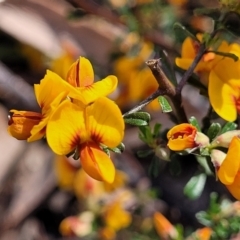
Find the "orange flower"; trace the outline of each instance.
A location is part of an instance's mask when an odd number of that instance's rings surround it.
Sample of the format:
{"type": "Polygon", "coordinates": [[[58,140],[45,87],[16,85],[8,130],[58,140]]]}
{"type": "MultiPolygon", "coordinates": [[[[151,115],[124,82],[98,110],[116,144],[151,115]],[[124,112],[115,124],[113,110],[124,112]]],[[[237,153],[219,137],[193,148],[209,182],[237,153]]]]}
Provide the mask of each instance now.
{"type": "Polygon", "coordinates": [[[9,112],[14,114],[11,116],[10,117],[8,123],[8,130],[9,134],[19,140],[25,140],[31,136],[31,132],[32,128],[40,122],[42,118],[42,114],[34,112],[26,111],[22,111],[12,110],[9,112]]]}
{"type": "Polygon", "coordinates": [[[180,151],[188,148],[201,147],[205,146],[209,144],[209,140],[207,136],[199,132],[197,132],[197,128],[192,125],[187,123],[183,123],[175,126],[171,129],[169,130],[167,134],[168,142],[168,146],[171,150],[176,151],[180,151]]]}
{"type": "Polygon", "coordinates": [[[164,239],[169,239],[169,237],[174,239],[177,238],[178,234],[175,228],[160,212],[156,212],[153,217],[153,220],[155,228],[159,236],[164,239]]]}
{"type": "Polygon", "coordinates": [[[202,240],[209,240],[211,236],[212,232],[212,229],[208,227],[206,227],[196,230],[196,232],[194,232],[191,236],[186,239],[188,240],[197,240],[195,239],[202,240]]]}
{"type": "Polygon", "coordinates": [[[235,136],[230,143],[226,158],[223,161],[221,165],[217,171],[217,174],[220,181],[227,187],[230,192],[236,199],[240,200],[240,140],[239,138],[235,136]]]}

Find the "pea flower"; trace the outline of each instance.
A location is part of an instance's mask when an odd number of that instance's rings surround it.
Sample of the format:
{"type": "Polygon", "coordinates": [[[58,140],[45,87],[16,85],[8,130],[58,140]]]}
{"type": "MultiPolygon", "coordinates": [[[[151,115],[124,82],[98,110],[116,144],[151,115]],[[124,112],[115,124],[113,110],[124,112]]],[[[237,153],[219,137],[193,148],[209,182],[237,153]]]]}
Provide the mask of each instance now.
{"type": "MultiPolygon", "coordinates": [[[[61,79],[58,75],[48,70],[45,76],[41,81],[40,84],[35,84],[34,87],[35,95],[38,103],[42,113],[23,111],[11,110],[12,116],[10,116],[9,122],[8,131],[11,135],[19,140],[28,140],[28,142],[35,141],[41,139],[45,135],[47,122],[48,124],[49,117],[58,106],[61,101],[65,99],[70,92],[75,93],[74,95],[78,94],[77,90],[69,84],[61,79]]],[[[83,100],[81,96],[78,98],[83,100]]]]}
{"type": "Polygon", "coordinates": [[[105,97],[101,97],[91,104],[86,106],[78,102],[77,104],[68,100],[63,101],[52,115],[49,121],[46,134],[49,145],[54,152],[59,155],[67,155],[75,149],[79,152],[82,168],[93,178],[101,181],[105,181],[110,183],[114,181],[115,171],[114,165],[108,155],[102,150],[101,146],[104,145],[113,148],[120,144],[123,138],[124,132],[124,123],[121,112],[117,105],[112,101],[105,97]]]}
{"type": "Polygon", "coordinates": [[[153,222],[156,230],[159,236],[160,237],[164,239],[169,239],[169,238],[173,239],[177,239],[178,235],[178,233],[175,227],[170,223],[166,217],[159,212],[156,212],[153,217],[153,222]]]}
{"type": "Polygon", "coordinates": [[[217,175],[220,181],[226,186],[229,191],[236,199],[240,200],[240,140],[236,135],[232,140],[229,146],[229,148],[226,156],[222,163],[217,171],[217,175]]]}
{"type": "Polygon", "coordinates": [[[209,140],[207,136],[200,132],[198,132],[196,127],[192,125],[187,123],[183,123],[175,126],[168,131],[167,136],[168,142],[168,146],[171,150],[176,151],[181,151],[189,148],[202,147],[206,146],[209,144],[209,140]]]}

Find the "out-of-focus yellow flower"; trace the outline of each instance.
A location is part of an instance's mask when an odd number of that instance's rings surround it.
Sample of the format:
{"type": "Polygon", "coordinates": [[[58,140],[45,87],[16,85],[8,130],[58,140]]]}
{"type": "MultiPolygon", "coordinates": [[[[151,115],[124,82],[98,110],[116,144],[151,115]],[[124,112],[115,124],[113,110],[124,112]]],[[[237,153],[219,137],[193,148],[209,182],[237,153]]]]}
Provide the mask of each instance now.
{"type": "Polygon", "coordinates": [[[188,148],[201,147],[203,147],[209,144],[209,140],[207,136],[202,133],[198,132],[197,133],[197,128],[192,125],[187,123],[183,123],[175,126],[169,130],[167,134],[168,142],[168,146],[171,150],[175,151],[179,151],[184,150],[188,148]]]}
{"type": "Polygon", "coordinates": [[[116,171],[116,172],[114,181],[111,184],[106,182],[102,183],[104,184],[104,188],[106,192],[111,192],[117,189],[121,188],[125,186],[127,181],[128,181],[128,175],[123,172],[119,170],[116,171]]]}
{"type": "Polygon", "coordinates": [[[240,200],[240,140],[239,138],[235,136],[230,143],[226,158],[223,161],[221,165],[217,171],[217,174],[219,179],[227,188],[230,192],[236,199],[240,200]]]}
{"type": "Polygon", "coordinates": [[[65,189],[69,190],[73,190],[73,182],[79,169],[79,168],[75,166],[70,163],[66,156],[62,156],[56,155],[54,163],[54,168],[58,182],[59,187],[65,189]]]}
{"type": "Polygon", "coordinates": [[[115,231],[119,231],[120,229],[128,227],[131,223],[132,219],[131,214],[125,210],[124,210],[120,201],[115,201],[117,202],[114,202],[109,205],[107,205],[103,215],[104,223],[105,223],[107,227],[111,228],[115,231]]]}
{"type": "Polygon", "coordinates": [[[99,238],[102,240],[114,240],[116,237],[116,233],[112,228],[108,227],[103,227],[105,228],[100,229],[99,234],[99,238]]]}
{"type": "Polygon", "coordinates": [[[84,212],[77,216],[71,216],[64,219],[63,220],[60,224],[59,228],[59,232],[64,236],[70,237],[73,236],[83,237],[87,235],[92,232],[92,223],[94,219],[93,213],[91,212],[84,212]]]}
{"type": "MultiPolygon", "coordinates": [[[[118,77],[121,90],[121,94],[117,100],[117,102],[120,106],[124,106],[134,104],[144,99],[150,95],[160,87],[152,74],[151,70],[145,65],[145,63],[153,52],[153,47],[151,43],[145,43],[145,42],[140,45],[140,50],[137,56],[125,56],[120,58],[115,62],[114,67],[115,72],[118,77]]],[[[160,106],[157,100],[154,100],[149,106],[150,109],[155,110],[159,110],[160,106]]]]}
{"type": "Polygon", "coordinates": [[[169,3],[173,5],[180,6],[181,6],[187,3],[189,1],[187,0],[168,0],[169,3]]]}
{"type": "Polygon", "coordinates": [[[47,129],[47,136],[48,144],[55,153],[59,155],[65,155],[71,152],[76,148],[79,153],[82,167],[89,175],[95,179],[111,183],[114,181],[115,173],[114,165],[108,155],[102,150],[101,145],[102,144],[111,148],[118,146],[122,141],[124,133],[124,123],[121,112],[117,105],[112,101],[104,97],[100,97],[90,105],[86,106],[73,103],[67,100],[63,101],[52,115],[49,121],[47,129]]]}
{"type": "Polygon", "coordinates": [[[103,183],[96,180],[91,177],[82,169],[80,169],[76,174],[73,183],[73,188],[75,193],[78,198],[84,199],[91,198],[95,201],[97,201],[103,196],[104,192],[104,190],[103,183]]]}
{"type": "Polygon", "coordinates": [[[24,111],[11,110],[10,113],[11,113],[8,124],[8,130],[9,134],[19,140],[24,140],[28,139],[31,135],[31,132],[32,128],[40,122],[42,118],[42,114],[36,112],[24,111]]]}
{"type": "Polygon", "coordinates": [[[156,212],[153,217],[153,220],[155,228],[160,238],[167,239],[171,238],[172,239],[176,239],[178,235],[178,233],[174,226],[159,212],[156,212]]]}

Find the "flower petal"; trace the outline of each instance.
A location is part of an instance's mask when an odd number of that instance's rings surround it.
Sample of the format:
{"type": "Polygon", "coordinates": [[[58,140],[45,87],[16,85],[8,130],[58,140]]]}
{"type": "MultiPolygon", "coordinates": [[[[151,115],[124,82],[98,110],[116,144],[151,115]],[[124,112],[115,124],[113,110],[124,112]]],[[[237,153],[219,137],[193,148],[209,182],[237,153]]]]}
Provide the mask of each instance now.
{"type": "Polygon", "coordinates": [[[49,120],[47,127],[47,132],[46,132],[48,144],[55,153],[59,155],[65,155],[69,153],[77,147],[81,142],[86,140],[87,134],[85,129],[84,116],[84,107],[79,105],[74,104],[67,100],[61,103],[56,111],[52,115],[49,120]]]}
{"type": "Polygon", "coordinates": [[[86,105],[90,103],[95,101],[96,99],[100,97],[104,97],[108,95],[114,91],[116,89],[118,81],[116,77],[112,75],[110,75],[104,79],[93,84],[85,87],[78,88],[79,93],[77,94],[79,95],[74,95],[70,94],[70,97],[74,98],[74,99],[82,100],[86,105]],[[84,100],[81,99],[84,98],[84,100]]]}
{"type": "Polygon", "coordinates": [[[86,122],[87,130],[90,132],[92,140],[98,143],[101,143],[109,147],[115,147],[120,144],[123,138],[124,134],[124,121],[120,110],[114,102],[107,98],[102,97],[97,99],[93,104],[86,108],[86,122]]]}
{"type": "Polygon", "coordinates": [[[235,91],[232,87],[222,80],[219,76],[215,71],[211,71],[209,77],[209,85],[208,89],[209,97],[210,102],[213,108],[218,115],[227,121],[232,121],[236,120],[237,116],[237,111],[234,99],[235,99],[237,93],[235,91]]]}
{"type": "Polygon", "coordinates": [[[240,167],[240,140],[238,137],[234,137],[231,142],[229,146],[229,151],[228,149],[227,155],[220,167],[217,173],[219,179],[223,184],[228,185],[232,184],[233,183],[238,171],[239,171],[240,167]]]}
{"type": "Polygon", "coordinates": [[[232,195],[234,197],[238,200],[240,200],[240,172],[238,171],[232,184],[228,185],[226,185],[227,188],[232,195]]]}
{"type": "Polygon", "coordinates": [[[87,144],[82,144],[81,146],[80,155],[80,159],[82,167],[88,175],[89,175],[93,178],[100,181],[105,181],[109,183],[113,183],[115,176],[115,168],[110,158],[109,157],[97,144],[93,143],[89,143],[87,144]]]}
{"type": "Polygon", "coordinates": [[[80,57],[77,61],[73,63],[68,72],[67,77],[67,82],[69,82],[72,86],[77,87],[85,87],[90,85],[93,84],[94,80],[94,74],[92,66],[89,60],[83,57],[80,57]]]}
{"type": "MultiPolygon", "coordinates": [[[[34,87],[36,98],[39,105],[42,109],[43,112],[46,112],[49,108],[52,102],[57,98],[59,94],[62,94],[62,99],[59,99],[59,103],[62,100],[71,92],[78,95],[79,93],[76,88],[75,88],[62,79],[62,78],[55,73],[49,70],[47,70],[45,77],[41,80],[40,84],[35,84],[34,87]]],[[[78,100],[82,100],[81,96],[79,96],[78,100]]]]}
{"type": "MultiPolygon", "coordinates": [[[[8,124],[8,130],[9,134],[19,140],[27,140],[28,137],[30,137],[32,128],[40,122],[42,118],[42,114],[36,112],[24,111],[11,110],[10,112],[14,114],[10,117],[8,124]]],[[[39,139],[42,137],[38,138],[39,139]]]]}

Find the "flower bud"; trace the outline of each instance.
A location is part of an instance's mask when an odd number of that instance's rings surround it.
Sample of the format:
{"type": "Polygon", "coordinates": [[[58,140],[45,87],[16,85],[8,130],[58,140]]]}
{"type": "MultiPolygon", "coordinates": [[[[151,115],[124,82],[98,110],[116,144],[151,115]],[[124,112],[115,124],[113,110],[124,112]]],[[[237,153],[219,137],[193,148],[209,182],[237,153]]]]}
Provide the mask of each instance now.
{"type": "Polygon", "coordinates": [[[211,160],[213,164],[216,169],[220,169],[219,168],[224,160],[226,156],[226,153],[223,152],[217,149],[213,149],[211,152],[211,160]]]}
{"type": "Polygon", "coordinates": [[[197,132],[197,128],[196,127],[192,125],[187,123],[183,123],[183,124],[176,125],[176,126],[169,130],[167,134],[168,142],[168,146],[171,150],[176,151],[180,151],[184,150],[188,148],[203,147],[207,146],[209,143],[209,138],[201,132],[197,132]]]}
{"type": "Polygon", "coordinates": [[[212,141],[211,146],[214,147],[223,147],[228,148],[230,143],[232,140],[234,136],[239,136],[240,138],[240,130],[231,130],[233,131],[229,131],[222,134],[218,136],[212,141]]]}
{"type": "Polygon", "coordinates": [[[42,114],[34,112],[27,111],[23,111],[11,110],[10,112],[14,114],[11,116],[9,116],[8,126],[8,130],[9,134],[19,140],[26,140],[31,136],[31,132],[32,128],[40,122],[42,118],[42,114]]]}

